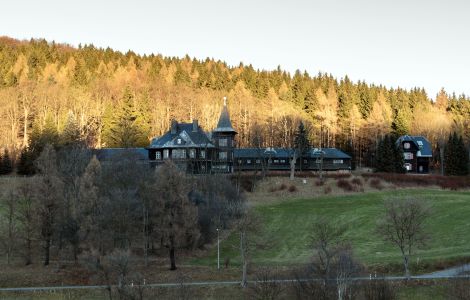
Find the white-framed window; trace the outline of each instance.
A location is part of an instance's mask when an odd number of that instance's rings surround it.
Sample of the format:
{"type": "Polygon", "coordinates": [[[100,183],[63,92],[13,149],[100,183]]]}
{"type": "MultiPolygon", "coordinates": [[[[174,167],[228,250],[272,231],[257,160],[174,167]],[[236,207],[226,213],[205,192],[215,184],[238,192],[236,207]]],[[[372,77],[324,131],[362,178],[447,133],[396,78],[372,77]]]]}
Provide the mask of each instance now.
{"type": "Polygon", "coordinates": [[[182,143],[182,139],[180,138],[177,139],[177,144],[181,144],[182,143]]]}
{"type": "Polygon", "coordinates": [[[404,149],[410,149],[410,143],[409,142],[405,142],[404,145],[404,149]]]}
{"type": "Polygon", "coordinates": [[[247,164],[251,164],[251,160],[249,158],[246,162],[247,164]]]}
{"type": "Polygon", "coordinates": [[[205,150],[201,150],[200,153],[200,158],[205,159],[206,157],[206,151],[205,150]]]}
{"type": "Polygon", "coordinates": [[[256,164],[260,164],[261,163],[260,159],[256,159],[256,164]]]}
{"type": "Polygon", "coordinates": [[[220,138],[219,141],[219,147],[227,147],[228,145],[228,139],[226,138],[220,138]]]}
{"type": "Polygon", "coordinates": [[[196,158],[196,149],[190,149],[189,154],[190,158],[196,158]]]}
{"type": "Polygon", "coordinates": [[[184,149],[173,149],[172,152],[172,158],[175,159],[182,159],[186,158],[186,150],[184,149]]]}
{"type": "Polygon", "coordinates": [[[274,163],[278,164],[276,163],[279,163],[279,160],[277,159],[275,159],[274,162],[274,163]]]}
{"type": "Polygon", "coordinates": [[[168,159],[169,157],[169,149],[164,149],[163,152],[163,157],[164,159],[168,159]]]}
{"type": "Polygon", "coordinates": [[[404,159],[407,160],[412,160],[413,158],[413,153],[409,152],[405,152],[404,155],[404,159]]]}
{"type": "Polygon", "coordinates": [[[308,164],[308,160],[306,159],[304,159],[303,162],[304,164],[308,164]]]}
{"type": "Polygon", "coordinates": [[[286,160],[285,159],[281,159],[280,162],[282,163],[286,163],[286,160]]]}
{"type": "Polygon", "coordinates": [[[412,171],[412,165],[409,163],[405,163],[404,166],[407,171],[412,171]]]}
{"type": "Polygon", "coordinates": [[[226,160],[227,158],[227,152],[219,152],[219,160],[226,160]]]}
{"type": "Polygon", "coordinates": [[[343,160],[341,159],[336,159],[338,160],[333,160],[333,164],[343,164],[343,160]]]}
{"type": "Polygon", "coordinates": [[[157,160],[161,160],[161,152],[160,151],[156,151],[155,155],[156,159],[157,160]]]}

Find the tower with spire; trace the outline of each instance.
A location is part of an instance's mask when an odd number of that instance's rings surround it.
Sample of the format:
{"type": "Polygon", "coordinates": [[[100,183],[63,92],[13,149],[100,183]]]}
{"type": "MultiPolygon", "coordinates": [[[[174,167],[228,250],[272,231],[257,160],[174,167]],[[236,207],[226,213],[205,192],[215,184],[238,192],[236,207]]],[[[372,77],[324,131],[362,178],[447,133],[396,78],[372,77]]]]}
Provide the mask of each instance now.
{"type": "Polygon", "coordinates": [[[227,106],[227,99],[228,98],[224,97],[224,103],[219,119],[217,126],[212,133],[212,139],[213,143],[217,149],[215,154],[216,156],[213,161],[212,169],[214,172],[229,173],[233,172],[234,159],[235,137],[237,133],[232,126],[227,106]]]}

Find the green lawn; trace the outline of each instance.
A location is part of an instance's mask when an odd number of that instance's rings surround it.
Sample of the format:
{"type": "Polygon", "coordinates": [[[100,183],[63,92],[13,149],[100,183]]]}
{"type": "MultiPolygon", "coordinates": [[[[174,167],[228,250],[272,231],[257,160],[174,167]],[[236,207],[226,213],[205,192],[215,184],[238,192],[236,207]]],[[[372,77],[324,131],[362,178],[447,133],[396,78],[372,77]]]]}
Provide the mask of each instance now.
{"type": "MultiPolygon", "coordinates": [[[[410,194],[428,201],[432,208],[432,216],[429,221],[428,227],[432,238],[427,248],[418,251],[413,261],[415,264],[418,257],[420,261],[435,261],[460,258],[465,256],[470,257],[470,192],[457,192],[427,189],[427,190],[410,189],[341,196],[328,196],[312,199],[301,199],[281,201],[275,203],[259,205],[254,207],[263,224],[256,236],[264,245],[255,249],[253,257],[254,263],[272,265],[288,265],[292,263],[303,263],[308,261],[311,256],[309,230],[313,221],[316,216],[326,216],[344,223],[348,224],[347,238],[351,241],[356,255],[360,260],[369,265],[392,263],[401,263],[401,257],[397,249],[383,242],[374,232],[377,221],[383,210],[383,200],[392,195],[396,196],[410,194]]],[[[231,263],[238,263],[239,259],[238,250],[238,236],[235,231],[225,240],[221,242],[221,260],[229,256],[231,263]]],[[[192,260],[196,264],[212,265],[216,263],[216,248],[214,248],[208,257],[192,260]]]]}

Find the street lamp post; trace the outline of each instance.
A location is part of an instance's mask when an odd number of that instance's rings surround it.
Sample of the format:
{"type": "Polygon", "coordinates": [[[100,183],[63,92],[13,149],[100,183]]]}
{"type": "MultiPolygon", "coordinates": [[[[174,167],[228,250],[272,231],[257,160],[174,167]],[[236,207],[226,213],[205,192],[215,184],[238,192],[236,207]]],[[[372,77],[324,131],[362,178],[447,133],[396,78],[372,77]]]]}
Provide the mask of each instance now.
{"type": "Polygon", "coordinates": [[[217,232],[217,269],[220,270],[220,245],[219,232],[219,228],[216,228],[217,232]]]}

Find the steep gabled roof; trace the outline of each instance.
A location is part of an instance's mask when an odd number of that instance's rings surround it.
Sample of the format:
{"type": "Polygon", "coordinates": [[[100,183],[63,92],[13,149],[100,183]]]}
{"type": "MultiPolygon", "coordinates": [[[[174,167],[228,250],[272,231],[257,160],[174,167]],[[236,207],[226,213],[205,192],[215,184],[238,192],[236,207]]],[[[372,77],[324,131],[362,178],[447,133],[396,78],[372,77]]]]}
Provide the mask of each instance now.
{"type": "Polygon", "coordinates": [[[236,133],[232,126],[229,113],[227,108],[225,98],[224,100],[224,105],[221,112],[217,126],[218,127],[213,130],[215,132],[231,132],[236,133]]]}
{"type": "Polygon", "coordinates": [[[418,150],[416,156],[419,157],[432,157],[432,147],[430,143],[427,139],[422,136],[412,136],[406,135],[398,138],[397,143],[401,144],[406,141],[411,142],[415,145],[418,150]]]}
{"type": "MultiPolygon", "coordinates": [[[[253,158],[260,157],[283,158],[290,158],[292,154],[292,149],[280,148],[269,148],[265,149],[261,148],[243,148],[239,149],[235,149],[234,154],[235,158],[253,158]]],[[[322,148],[320,153],[320,150],[315,148],[310,150],[309,155],[304,157],[305,158],[309,157],[312,158],[321,158],[321,152],[323,152],[323,158],[328,159],[351,159],[351,156],[350,156],[338,149],[334,148],[322,148]]]]}
{"type": "Polygon", "coordinates": [[[198,126],[196,131],[193,131],[193,123],[180,123],[176,125],[176,133],[172,133],[171,130],[166,133],[162,136],[158,138],[153,139],[150,145],[147,149],[170,148],[188,148],[197,147],[210,148],[214,147],[204,131],[198,126]],[[181,139],[181,143],[178,143],[178,139],[181,139]]]}

